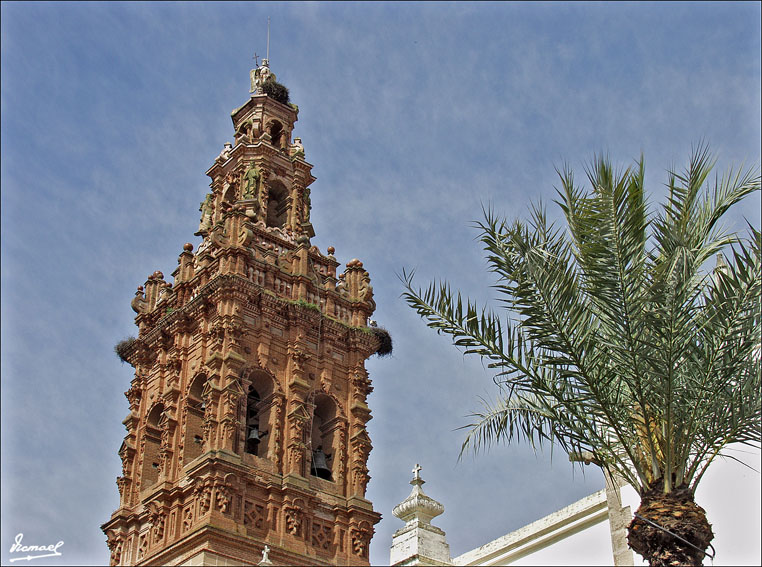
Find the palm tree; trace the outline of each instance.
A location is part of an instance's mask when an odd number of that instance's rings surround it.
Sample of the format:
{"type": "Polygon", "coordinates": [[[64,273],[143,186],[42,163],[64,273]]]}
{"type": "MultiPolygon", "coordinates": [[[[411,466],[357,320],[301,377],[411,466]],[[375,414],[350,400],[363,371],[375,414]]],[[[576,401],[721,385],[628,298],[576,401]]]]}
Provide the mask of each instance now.
{"type": "Polygon", "coordinates": [[[578,188],[568,165],[558,171],[561,183],[558,201],[568,225],[565,230],[548,222],[543,207],[533,207],[529,221],[505,222],[488,209],[479,227],[491,271],[497,275],[496,291],[509,316],[505,319],[454,292],[448,283],[433,283],[423,290],[413,287],[413,274],[403,271],[404,299],[434,330],[451,335],[456,346],[487,360],[500,390],[499,400],[477,413],[461,450],[479,450],[497,442],[528,441],[535,449],[545,442],[556,444],[571,456],[585,455],[608,473],[622,477],[640,492],[641,505],[628,529],[629,545],[653,565],[700,565],[713,535],[704,510],[694,502],[695,489],[710,464],[732,442],[758,447],[762,436],[761,418],[760,339],[761,233],[749,224],[747,237],[724,231],[719,223],[730,207],[760,188],[759,172],[730,172],[707,183],[714,162],[705,145],[696,148],[685,173],[669,173],[667,202],[651,212],[644,196],[644,164],[642,156],[634,167],[616,171],[608,159],[597,157],[586,170],[591,189],[578,188]]]}

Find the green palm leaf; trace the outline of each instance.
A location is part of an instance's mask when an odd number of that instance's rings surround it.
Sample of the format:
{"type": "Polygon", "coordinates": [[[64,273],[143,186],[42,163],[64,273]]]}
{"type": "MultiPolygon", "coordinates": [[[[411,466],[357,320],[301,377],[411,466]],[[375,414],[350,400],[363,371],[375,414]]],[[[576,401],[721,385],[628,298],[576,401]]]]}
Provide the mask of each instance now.
{"type": "Polygon", "coordinates": [[[549,442],[574,455],[589,450],[599,464],[617,473],[642,491],[658,479],[663,479],[665,493],[682,484],[694,489],[710,462],[731,442],[759,445],[762,435],[760,389],[760,292],[762,272],[760,231],[750,226],[747,237],[725,231],[720,222],[730,207],[761,187],[758,172],[735,170],[708,182],[714,163],[706,145],[698,145],[685,172],[669,173],[665,205],[651,211],[645,197],[643,157],[630,168],[616,171],[606,157],[595,157],[586,170],[590,188],[579,188],[568,165],[559,170],[558,201],[566,221],[566,228],[549,224],[543,206],[532,207],[528,220],[509,223],[487,208],[478,226],[499,302],[507,317],[472,302],[443,281],[418,290],[413,284],[414,274],[403,270],[404,298],[432,329],[451,336],[455,345],[486,360],[500,386],[500,398],[473,415],[462,450],[480,450],[499,442],[527,442],[536,449],[549,442]]]}

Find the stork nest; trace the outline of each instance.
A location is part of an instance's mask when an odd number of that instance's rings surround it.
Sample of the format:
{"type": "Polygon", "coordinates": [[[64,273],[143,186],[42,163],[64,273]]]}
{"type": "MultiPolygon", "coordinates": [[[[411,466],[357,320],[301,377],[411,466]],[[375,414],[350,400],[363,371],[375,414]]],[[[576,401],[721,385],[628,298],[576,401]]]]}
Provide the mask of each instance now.
{"type": "Polygon", "coordinates": [[[136,338],[134,337],[128,337],[123,340],[119,342],[115,345],[114,350],[117,355],[122,362],[129,362],[128,357],[133,348],[136,338]]]}
{"type": "Polygon", "coordinates": [[[391,335],[388,330],[382,327],[369,327],[369,329],[373,335],[375,335],[379,342],[379,346],[375,353],[376,354],[381,357],[391,355],[393,350],[393,344],[391,335]]]}
{"type": "Polygon", "coordinates": [[[289,105],[289,91],[287,87],[275,81],[270,80],[265,82],[262,87],[264,93],[268,96],[283,104],[289,105]]]}

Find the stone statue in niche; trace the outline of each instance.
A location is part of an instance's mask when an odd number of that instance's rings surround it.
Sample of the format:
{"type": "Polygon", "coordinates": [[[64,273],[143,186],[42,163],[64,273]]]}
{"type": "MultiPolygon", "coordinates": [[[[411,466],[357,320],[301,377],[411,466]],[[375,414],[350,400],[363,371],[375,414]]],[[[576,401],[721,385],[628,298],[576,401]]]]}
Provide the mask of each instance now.
{"type": "Polygon", "coordinates": [[[212,193],[208,193],[205,198],[205,199],[200,205],[200,210],[202,214],[198,231],[196,235],[207,233],[212,224],[214,197],[212,193]]]}
{"type": "Polygon", "coordinates": [[[256,199],[259,193],[261,178],[261,173],[252,160],[242,179],[243,190],[242,199],[247,200],[256,199]]]}

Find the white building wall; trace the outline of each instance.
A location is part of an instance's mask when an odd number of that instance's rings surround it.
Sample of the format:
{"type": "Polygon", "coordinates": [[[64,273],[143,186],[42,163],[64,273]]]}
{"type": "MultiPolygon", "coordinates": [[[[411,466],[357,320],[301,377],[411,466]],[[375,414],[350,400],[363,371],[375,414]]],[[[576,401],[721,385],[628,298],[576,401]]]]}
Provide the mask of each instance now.
{"type": "Polygon", "coordinates": [[[613,553],[609,535],[609,528],[608,519],[603,520],[581,532],[577,533],[515,561],[510,565],[525,566],[572,565],[611,566],[613,553]]]}

